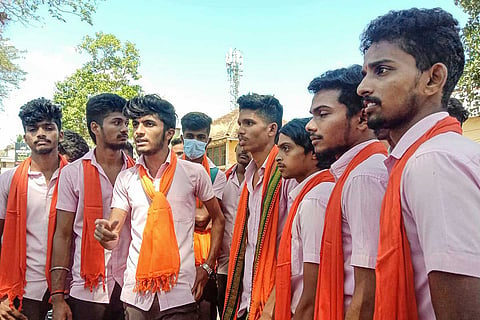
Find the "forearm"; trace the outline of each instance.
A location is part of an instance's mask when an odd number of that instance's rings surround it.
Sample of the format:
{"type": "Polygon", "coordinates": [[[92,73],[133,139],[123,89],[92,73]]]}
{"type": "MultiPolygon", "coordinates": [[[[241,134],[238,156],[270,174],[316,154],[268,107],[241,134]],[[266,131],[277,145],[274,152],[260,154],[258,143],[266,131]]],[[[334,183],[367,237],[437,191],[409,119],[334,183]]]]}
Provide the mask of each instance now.
{"type": "Polygon", "coordinates": [[[355,286],[351,303],[346,312],[345,320],[364,319],[369,320],[373,319],[375,295],[375,269],[370,269],[358,267],[354,267],[355,286]]]}
{"type": "Polygon", "coordinates": [[[65,281],[68,271],[70,267],[71,247],[71,240],[72,238],[71,233],[65,232],[60,232],[58,229],[55,233],[53,241],[52,258],[51,269],[52,292],[59,290],[64,290],[65,286],[65,281]]]}

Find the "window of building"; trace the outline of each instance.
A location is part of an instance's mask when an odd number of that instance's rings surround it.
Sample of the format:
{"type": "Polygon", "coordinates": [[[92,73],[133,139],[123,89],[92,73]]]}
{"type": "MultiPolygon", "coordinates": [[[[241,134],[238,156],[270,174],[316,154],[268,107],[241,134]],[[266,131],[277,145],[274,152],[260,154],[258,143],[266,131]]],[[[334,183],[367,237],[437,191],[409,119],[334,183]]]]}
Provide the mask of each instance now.
{"type": "Polygon", "coordinates": [[[207,150],[207,156],[218,166],[224,166],[226,163],[226,146],[225,144],[213,147],[209,147],[207,150]]]}

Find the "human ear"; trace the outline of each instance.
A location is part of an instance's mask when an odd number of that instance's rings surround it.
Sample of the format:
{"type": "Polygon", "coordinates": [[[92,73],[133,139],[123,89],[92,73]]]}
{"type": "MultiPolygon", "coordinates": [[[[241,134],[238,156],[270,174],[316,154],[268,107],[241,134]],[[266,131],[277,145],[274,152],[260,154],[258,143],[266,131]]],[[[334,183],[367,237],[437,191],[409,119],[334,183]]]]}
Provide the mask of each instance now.
{"type": "Polygon", "coordinates": [[[433,95],[438,93],[438,92],[442,93],[445,84],[448,76],[448,70],[443,63],[435,63],[432,67],[425,72],[426,76],[428,76],[424,89],[425,95],[433,95]]]}

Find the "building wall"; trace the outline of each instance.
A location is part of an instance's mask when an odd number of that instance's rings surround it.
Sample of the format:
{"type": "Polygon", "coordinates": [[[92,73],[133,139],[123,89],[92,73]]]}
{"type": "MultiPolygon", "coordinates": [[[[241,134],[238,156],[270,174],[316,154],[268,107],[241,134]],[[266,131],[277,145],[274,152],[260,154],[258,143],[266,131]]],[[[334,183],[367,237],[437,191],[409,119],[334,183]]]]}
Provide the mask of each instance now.
{"type": "Polygon", "coordinates": [[[238,140],[236,139],[227,140],[227,164],[226,169],[227,169],[236,163],[236,157],[235,148],[238,143],[238,140]]]}
{"type": "Polygon", "coordinates": [[[478,117],[472,117],[467,120],[463,125],[462,127],[463,131],[463,135],[479,143],[480,143],[480,116],[476,116],[478,117]]]}

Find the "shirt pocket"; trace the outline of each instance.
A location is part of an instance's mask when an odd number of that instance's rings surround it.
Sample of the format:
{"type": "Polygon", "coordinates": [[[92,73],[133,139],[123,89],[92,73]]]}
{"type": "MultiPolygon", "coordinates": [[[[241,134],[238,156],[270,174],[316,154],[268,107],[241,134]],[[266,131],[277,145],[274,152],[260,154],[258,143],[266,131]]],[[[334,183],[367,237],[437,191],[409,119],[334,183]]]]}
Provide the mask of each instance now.
{"type": "Polygon", "coordinates": [[[195,201],[193,201],[187,196],[172,195],[172,196],[167,197],[172,209],[173,220],[177,222],[190,222],[194,220],[195,216],[195,201]]]}

